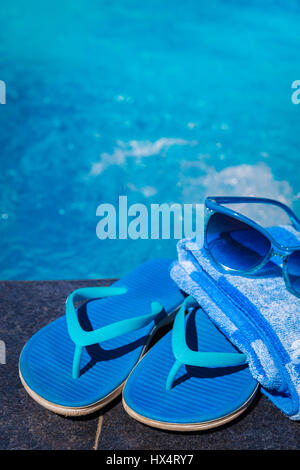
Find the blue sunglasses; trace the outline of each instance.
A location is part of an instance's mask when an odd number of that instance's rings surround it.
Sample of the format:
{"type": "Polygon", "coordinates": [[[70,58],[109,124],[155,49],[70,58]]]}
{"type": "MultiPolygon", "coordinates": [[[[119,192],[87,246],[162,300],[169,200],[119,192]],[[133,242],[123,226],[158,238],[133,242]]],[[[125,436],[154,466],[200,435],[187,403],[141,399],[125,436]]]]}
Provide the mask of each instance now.
{"type": "Polygon", "coordinates": [[[208,197],[205,202],[206,211],[204,244],[214,262],[226,271],[243,275],[254,274],[266,265],[272,257],[279,256],[282,260],[282,270],[287,289],[293,294],[300,297],[300,244],[291,247],[283,246],[274,239],[267,230],[249,218],[227,207],[222,206],[222,204],[255,203],[277,206],[286,212],[296,230],[300,231],[300,221],[291,209],[282,203],[271,199],[248,197],[208,197]]]}

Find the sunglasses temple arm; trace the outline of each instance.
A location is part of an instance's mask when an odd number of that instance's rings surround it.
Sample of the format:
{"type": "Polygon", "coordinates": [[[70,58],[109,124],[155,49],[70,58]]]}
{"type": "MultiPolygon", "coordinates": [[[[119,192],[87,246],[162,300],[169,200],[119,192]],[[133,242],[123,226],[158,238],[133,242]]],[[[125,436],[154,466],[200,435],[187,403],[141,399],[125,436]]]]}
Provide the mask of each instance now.
{"type": "Polygon", "coordinates": [[[267,204],[274,205],[279,207],[285,211],[289,217],[295,229],[300,230],[300,221],[292,210],[287,206],[285,204],[275,200],[266,198],[246,197],[208,197],[207,200],[218,204],[253,203],[262,203],[267,204]]]}

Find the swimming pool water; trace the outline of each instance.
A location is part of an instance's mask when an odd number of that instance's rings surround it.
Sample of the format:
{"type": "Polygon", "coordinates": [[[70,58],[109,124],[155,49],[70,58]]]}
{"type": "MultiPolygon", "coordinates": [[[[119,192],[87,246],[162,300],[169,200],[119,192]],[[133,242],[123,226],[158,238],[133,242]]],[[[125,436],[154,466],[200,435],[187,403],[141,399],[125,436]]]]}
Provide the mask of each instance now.
{"type": "Polygon", "coordinates": [[[129,204],[140,202],[145,204],[169,202],[188,203],[203,202],[204,195],[257,195],[280,198],[290,204],[300,215],[299,137],[300,107],[291,103],[291,83],[299,78],[300,37],[299,33],[300,5],[298,1],[236,1],[122,0],[113,2],[100,0],[70,2],[66,0],[5,2],[0,10],[0,77],[7,85],[7,105],[0,105],[0,279],[42,279],[118,277],[144,260],[158,256],[176,257],[175,240],[99,240],[96,236],[96,207],[103,202],[117,205],[119,195],[127,195],[129,204]]]}

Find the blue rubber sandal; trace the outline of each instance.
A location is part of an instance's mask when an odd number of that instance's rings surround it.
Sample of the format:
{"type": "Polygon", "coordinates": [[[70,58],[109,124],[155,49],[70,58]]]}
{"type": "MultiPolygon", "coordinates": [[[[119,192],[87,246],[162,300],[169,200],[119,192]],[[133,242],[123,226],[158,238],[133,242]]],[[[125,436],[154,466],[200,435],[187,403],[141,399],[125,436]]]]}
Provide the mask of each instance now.
{"type": "Polygon", "coordinates": [[[121,393],[124,383],[132,369],[140,359],[157,329],[172,320],[172,316],[180,306],[185,298],[170,277],[169,268],[172,261],[167,259],[155,259],[144,264],[110,287],[94,287],[78,289],[69,296],[66,302],[66,315],[53,322],[36,333],[25,346],[20,356],[19,369],[20,378],[29,395],[47,409],[68,416],[85,415],[91,413],[104,406],[121,393]],[[91,300],[75,310],[74,303],[79,300],[91,300]]]}
{"type": "Polygon", "coordinates": [[[237,350],[216,327],[192,297],[187,297],[177,315],[174,322],[173,330],[163,337],[145,356],[134,369],[127,380],[123,393],[123,405],[128,414],[135,419],[153,427],[169,430],[180,431],[192,431],[208,429],[219,426],[228,422],[240,415],[250,404],[253,399],[258,388],[258,383],[253,378],[247,365],[246,356],[237,350]],[[190,311],[185,317],[186,310],[190,311]]]}

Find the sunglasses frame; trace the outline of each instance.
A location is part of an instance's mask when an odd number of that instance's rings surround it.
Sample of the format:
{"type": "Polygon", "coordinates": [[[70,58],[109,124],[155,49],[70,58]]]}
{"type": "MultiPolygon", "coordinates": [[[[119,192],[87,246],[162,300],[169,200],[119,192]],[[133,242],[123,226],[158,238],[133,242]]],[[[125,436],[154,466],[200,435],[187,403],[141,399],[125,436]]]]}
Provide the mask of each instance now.
{"type": "Polygon", "coordinates": [[[289,247],[280,244],[271,236],[269,232],[253,220],[234,210],[221,205],[224,204],[257,203],[261,204],[272,205],[279,207],[285,211],[289,217],[294,228],[300,232],[300,221],[292,210],[284,204],[278,201],[266,198],[246,197],[207,197],[205,201],[204,243],[204,246],[212,259],[220,268],[227,272],[243,275],[249,275],[254,274],[267,264],[273,256],[279,256],[282,260],[282,269],[284,281],[289,292],[300,298],[300,293],[293,288],[288,273],[288,261],[290,256],[295,252],[300,251],[300,244],[295,246],[289,247]],[[255,229],[267,238],[270,243],[270,249],[260,262],[255,266],[249,270],[237,270],[224,265],[214,258],[208,246],[207,237],[207,231],[209,220],[216,213],[221,213],[238,220],[246,224],[255,229]]]}

